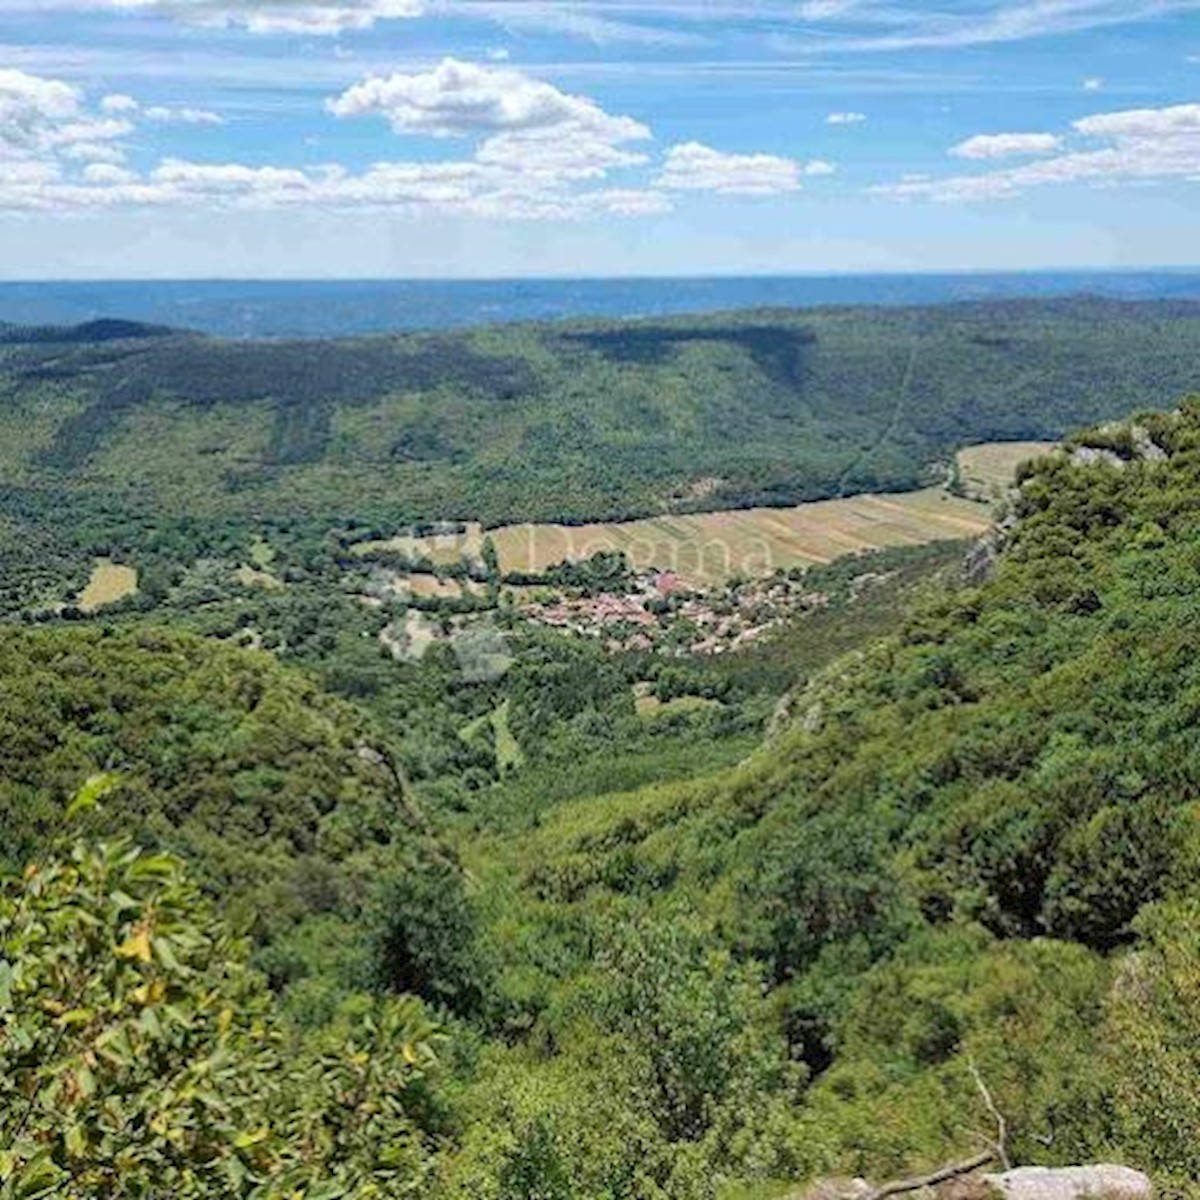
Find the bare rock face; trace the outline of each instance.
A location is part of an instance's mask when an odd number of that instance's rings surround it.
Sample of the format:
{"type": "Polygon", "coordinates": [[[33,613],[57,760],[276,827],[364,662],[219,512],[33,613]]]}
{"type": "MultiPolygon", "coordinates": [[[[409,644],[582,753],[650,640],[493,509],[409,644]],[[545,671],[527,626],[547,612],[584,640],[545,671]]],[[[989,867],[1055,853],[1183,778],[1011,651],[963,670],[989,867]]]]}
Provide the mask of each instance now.
{"type": "Polygon", "coordinates": [[[1085,445],[1075,449],[1071,456],[1071,465],[1076,466],[1090,466],[1100,464],[1104,464],[1123,471],[1127,465],[1126,461],[1113,451],[1106,448],[1099,448],[1085,445]]]}
{"type": "Polygon", "coordinates": [[[1150,1179],[1141,1172],[1122,1166],[1100,1164],[1065,1168],[1028,1167],[1015,1169],[999,1174],[987,1174],[982,1177],[983,1182],[1002,1195],[1005,1200],[1151,1200],[1153,1189],[1150,1179]]]}
{"type": "Polygon", "coordinates": [[[1149,431],[1143,426],[1136,424],[1130,427],[1134,450],[1137,457],[1145,461],[1154,462],[1166,461],[1169,456],[1160,446],[1155,443],[1149,431]]]}

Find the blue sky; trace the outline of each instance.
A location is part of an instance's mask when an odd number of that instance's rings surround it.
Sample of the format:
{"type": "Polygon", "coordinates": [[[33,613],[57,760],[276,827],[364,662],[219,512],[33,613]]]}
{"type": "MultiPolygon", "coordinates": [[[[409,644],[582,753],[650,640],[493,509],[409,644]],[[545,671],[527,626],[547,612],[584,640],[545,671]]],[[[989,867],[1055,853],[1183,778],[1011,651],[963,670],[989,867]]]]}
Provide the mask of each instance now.
{"type": "Polygon", "coordinates": [[[611,275],[1196,265],[1200,259],[1200,0],[696,0],[0,0],[0,274],[12,278],[611,275]]]}

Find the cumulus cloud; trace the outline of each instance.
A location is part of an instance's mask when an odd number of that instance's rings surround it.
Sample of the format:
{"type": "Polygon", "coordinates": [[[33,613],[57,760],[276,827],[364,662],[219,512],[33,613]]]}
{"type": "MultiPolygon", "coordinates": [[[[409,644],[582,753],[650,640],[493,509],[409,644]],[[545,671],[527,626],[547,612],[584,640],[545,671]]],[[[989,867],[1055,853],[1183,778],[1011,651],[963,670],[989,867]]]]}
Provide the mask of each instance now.
{"type": "Polygon", "coordinates": [[[670,147],[658,180],[659,187],[672,191],[704,191],[730,195],[771,196],[800,190],[804,166],[799,161],[767,154],[745,154],[725,153],[695,141],[670,147]]]}
{"type": "Polygon", "coordinates": [[[1056,135],[1045,133],[1003,133],[990,135],[976,135],[952,147],[949,152],[951,156],[976,160],[990,160],[1026,156],[1033,156],[1053,153],[1062,148],[1062,139],[1056,135]]]}
{"type": "Polygon", "coordinates": [[[826,123],[835,126],[853,125],[865,122],[867,118],[865,113],[854,111],[835,111],[829,113],[826,118],[826,123]]]}
{"type": "Polygon", "coordinates": [[[16,70],[0,70],[0,157],[10,158],[31,156],[44,150],[48,138],[67,121],[74,119],[80,112],[80,97],[74,88],[62,82],[44,79],[16,70]]]}
{"type": "Polygon", "coordinates": [[[1159,108],[1133,109],[1095,115],[1073,122],[1071,142],[1063,137],[1059,151],[1029,164],[977,174],[903,182],[874,190],[897,197],[946,201],[978,201],[1015,196],[1031,189],[1058,184],[1080,184],[1104,187],[1200,180],[1200,103],[1159,108]]]}
{"type": "Polygon", "coordinates": [[[107,163],[94,163],[89,165],[84,170],[82,176],[84,183],[102,186],[119,186],[133,183],[135,179],[133,173],[119,166],[107,163]]]}
{"type": "Polygon", "coordinates": [[[99,107],[103,113],[128,119],[141,118],[158,124],[174,124],[219,126],[225,124],[224,118],[212,111],[188,106],[156,105],[145,107],[135,98],[124,94],[111,94],[102,98],[99,107]]]}
{"type": "Polygon", "coordinates": [[[388,119],[396,133],[421,133],[439,137],[448,137],[510,132],[554,131],[561,135],[580,133],[612,143],[649,138],[648,128],[629,117],[610,115],[589,99],[564,93],[554,86],[513,69],[485,66],[448,58],[430,72],[367,78],[328,103],[328,110],[338,117],[379,116],[388,119]]]}
{"type": "Polygon", "coordinates": [[[301,167],[240,162],[201,162],[176,154],[138,172],[127,165],[123,138],[150,125],[206,124],[221,118],[204,110],[144,105],[133,97],[113,93],[90,105],[83,94],[64,84],[11,72],[0,75],[0,180],[0,212],[183,207],[213,209],[363,208],[415,215],[430,214],[504,220],[582,220],[613,217],[640,218],[671,212],[678,193],[706,191],[726,195],[772,195],[798,190],[802,177],[832,174],[833,165],[817,159],[807,163],[772,155],[724,153],[695,142],[672,147],[655,179],[647,183],[649,128],[630,117],[610,114],[589,98],[572,95],[516,71],[448,61],[431,72],[366,81],[329,102],[336,116],[376,115],[387,119],[399,133],[469,139],[470,149],[451,161],[383,160],[357,172],[338,164],[301,167]],[[643,172],[633,179],[621,177],[635,168],[643,172]]]}
{"type": "Polygon", "coordinates": [[[138,112],[141,106],[138,101],[129,95],[121,94],[111,94],[102,98],[100,105],[102,111],[109,114],[128,114],[138,112]]]}

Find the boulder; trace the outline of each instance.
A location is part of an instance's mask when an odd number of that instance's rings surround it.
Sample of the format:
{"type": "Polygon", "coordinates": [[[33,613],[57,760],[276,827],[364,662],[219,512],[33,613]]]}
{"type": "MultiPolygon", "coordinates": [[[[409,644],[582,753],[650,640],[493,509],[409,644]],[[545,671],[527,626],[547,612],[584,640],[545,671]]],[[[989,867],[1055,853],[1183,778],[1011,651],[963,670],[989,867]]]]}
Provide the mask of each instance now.
{"type": "Polygon", "coordinates": [[[1104,1164],[1061,1168],[1027,1167],[982,1176],[982,1181],[1008,1200],[1119,1200],[1151,1200],[1153,1190],[1151,1182],[1145,1174],[1127,1167],[1104,1164]]]}

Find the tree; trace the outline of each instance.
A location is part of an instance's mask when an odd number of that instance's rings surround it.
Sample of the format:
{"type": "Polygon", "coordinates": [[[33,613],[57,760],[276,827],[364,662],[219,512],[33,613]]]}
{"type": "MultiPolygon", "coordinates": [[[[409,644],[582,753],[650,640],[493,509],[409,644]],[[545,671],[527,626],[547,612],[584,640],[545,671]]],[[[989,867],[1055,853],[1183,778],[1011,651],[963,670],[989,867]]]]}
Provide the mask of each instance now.
{"type": "Polygon", "coordinates": [[[262,979],[247,964],[247,949],[214,916],[177,861],[118,841],[93,847],[80,843],[61,861],[32,866],[0,887],[0,1197],[229,1197],[405,1195],[420,1187],[432,1163],[428,1139],[408,1111],[419,1107],[423,1079],[434,1066],[436,1032],[414,998],[373,1005],[335,1041],[300,1050],[288,1044],[262,979]]]}

